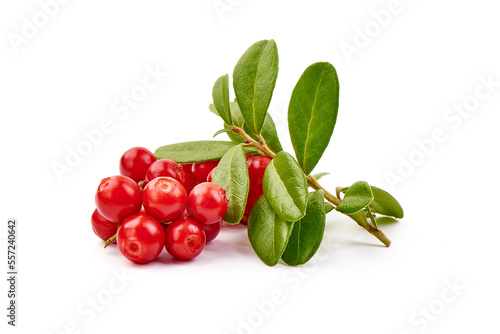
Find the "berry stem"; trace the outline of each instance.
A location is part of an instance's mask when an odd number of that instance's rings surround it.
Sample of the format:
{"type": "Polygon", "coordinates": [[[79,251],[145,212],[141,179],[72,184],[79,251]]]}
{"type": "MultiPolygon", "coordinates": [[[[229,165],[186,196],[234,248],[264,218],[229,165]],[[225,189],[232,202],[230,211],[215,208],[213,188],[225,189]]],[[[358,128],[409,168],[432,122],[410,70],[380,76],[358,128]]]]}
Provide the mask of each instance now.
{"type": "MultiPolygon", "coordinates": [[[[258,142],[248,135],[244,129],[233,125],[232,128],[233,133],[238,135],[245,139],[246,145],[255,147],[260,155],[266,156],[272,159],[277,154],[272,150],[270,149],[261,135],[258,136],[260,142],[258,142]]],[[[385,246],[390,247],[391,242],[381,230],[369,223],[366,219],[362,220],[355,219],[354,216],[349,216],[354,220],[363,228],[382,242],[385,246]]],[[[308,185],[312,188],[316,190],[322,189],[324,192],[324,198],[336,207],[340,204],[341,200],[322,187],[316,179],[311,175],[307,175],[306,177],[308,185]]]]}
{"type": "Polygon", "coordinates": [[[116,242],[116,234],[114,235],[110,238],[104,242],[104,248],[108,247],[110,244],[111,246],[111,244],[116,242]]]}

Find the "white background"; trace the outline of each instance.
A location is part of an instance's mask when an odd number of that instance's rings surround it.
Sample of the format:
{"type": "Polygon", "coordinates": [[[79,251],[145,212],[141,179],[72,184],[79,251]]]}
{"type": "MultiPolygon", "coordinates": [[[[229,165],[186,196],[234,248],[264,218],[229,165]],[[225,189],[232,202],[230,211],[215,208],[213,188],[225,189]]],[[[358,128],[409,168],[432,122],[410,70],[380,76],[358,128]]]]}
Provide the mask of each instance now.
{"type": "Polygon", "coordinates": [[[279,3],[261,0],[181,1],[68,1],[44,23],[40,2],[33,1],[3,1],[0,6],[1,172],[1,267],[6,270],[6,222],[9,217],[19,218],[19,267],[18,328],[6,326],[7,280],[0,283],[2,332],[15,333],[131,333],[136,332],[175,333],[289,333],[312,332],[339,333],[498,333],[499,270],[498,170],[500,57],[498,7],[490,0],[460,1],[401,0],[396,12],[380,26],[373,15],[392,6],[390,1],[283,1],[279,3]],[[329,190],[361,180],[391,191],[405,207],[405,219],[381,227],[393,243],[390,248],[380,247],[379,241],[340,214],[330,213],[320,255],[300,269],[279,264],[271,269],[260,262],[251,249],[244,228],[228,227],[196,260],[185,263],[174,262],[165,251],[156,262],[141,267],[128,262],[114,246],[104,250],[90,228],[94,192],[102,178],[118,173],[118,157],[131,146],[144,146],[153,150],[168,143],[211,138],[221,121],[208,111],[213,83],[220,75],[231,72],[240,55],[255,41],[274,38],[280,52],[280,71],[271,108],[285,147],[292,152],[286,127],[286,112],[291,90],[305,68],[316,61],[330,61],[337,69],[341,87],[339,117],[332,140],[316,170],[333,173],[321,181],[329,190]],[[96,129],[104,118],[113,121],[113,128],[60,181],[53,169],[54,162],[65,164],[66,154],[86,140],[83,132],[96,129]],[[129,114],[115,113],[112,105],[143,83],[148,67],[169,73],[129,114]],[[12,41],[35,16],[41,26],[16,47],[12,41]],[[469,103],[464,117],[446,110],[469,103]],[[348,57],[341,49],[350,43],[358,52],[348,57]],[[497,84],[488,91],[480,80],[489,78],[497,84]],[[429,144],[433,131],[443,135],[439,143],[429,144]],[[427,142],[427,154],[421,153],[416,142],[427,142]],[[93,311],[88,302],[97,297],[99,311],[93,311]],[[391,184],[387,177],[402,172],[401,178],[391,184]],[[115,280],[116,272],[126,275],[125,284],[115,280]],[[401,171],[401,159],[415,162],[401,171]],[[364,39],[358,31],[368,29],[371,36],[364,39]],[[281,296],[271,306],[270,297],[281,296]],[[474,98],[477,88],[482,98],[474,98]]]}

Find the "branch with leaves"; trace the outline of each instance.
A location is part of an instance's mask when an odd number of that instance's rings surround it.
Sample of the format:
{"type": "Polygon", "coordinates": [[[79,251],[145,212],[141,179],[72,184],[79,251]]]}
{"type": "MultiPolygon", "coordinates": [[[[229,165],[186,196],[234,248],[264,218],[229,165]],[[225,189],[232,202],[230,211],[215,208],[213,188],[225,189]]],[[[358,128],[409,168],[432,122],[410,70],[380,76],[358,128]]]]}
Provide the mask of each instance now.
{"type": "Polygon", "coordinates": [[[224,220],[230,224],[238,224],[243,216],[249,192],[249,180],[246,158],[247,154],[267,156],[272,159],[264,172],[263,187],[264,193],[252,208],[248,223],[248,237],[255,252],[264,263],[270,266],[276,265],[281,259],[286,263],[293,266],[304,264],[313,257],[322,242],[327,213],[334,210],[348,216],[388,247],[391,242],[377,226],[375,215],[403,218],[403,208],[390,194],[363,181],[359,181],[348,187],[338,187],[333,195],[319,184],[319,179],[328,173],[311,174],[328,145],[336,123],[339,103],[339,83],[335,68],[328,62],[314,63],[305,70],[293,90],[288,109],[288,125],[295,156],[283,151],[274,123],[268,111],[278,73],[278,52],[274,40],[263,40],[254,44],[244,53],[235,66],[233,74],[234,101],[229,100],[229,74],[220,77],[214,84],[212,93],[213,103],[208,108],[224,121],[224,127],[213,136],[226,133],[232,141],[195,141],[162,146],[154,152],[158,159],[171,159],[179,163],[192,163],[220,159],[212,181],[225,189],[229,204],[224,220]]]}

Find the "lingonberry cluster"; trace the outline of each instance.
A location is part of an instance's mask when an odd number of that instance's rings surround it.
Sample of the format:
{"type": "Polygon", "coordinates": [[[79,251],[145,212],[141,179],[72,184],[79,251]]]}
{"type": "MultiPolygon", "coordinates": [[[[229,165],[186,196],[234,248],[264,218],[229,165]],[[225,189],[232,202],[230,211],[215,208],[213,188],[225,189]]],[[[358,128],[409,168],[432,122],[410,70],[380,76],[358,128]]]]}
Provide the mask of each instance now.
{"type": "MultiPolygon", "coordinates": [[[[121,253],[131,262],[143,264],[154,260],[164,247],[170,255],[180,260],[190,260],[199,255],[207,243],[216,238],[220,231],[228,206],[225,190],[210,181],[219,161],[215,160],[189,164],[179,164],[169,159],[157,159],[148,149],[141,147],[134,147],[125,152],[120,159],[120,175],[104,178],[99,185],[95,197],[96,208],[92,214],[91,221],[93,230],[98,237],[105,241],[105,246],[116,242],[121,253]]],[[[250,211],[258,198],[263,194],[262,183],[264,171],[271,159],[266,157],[248,155],[247,160],[250,182],[249,196],[241,223],[246,225],[250,211]]]]}

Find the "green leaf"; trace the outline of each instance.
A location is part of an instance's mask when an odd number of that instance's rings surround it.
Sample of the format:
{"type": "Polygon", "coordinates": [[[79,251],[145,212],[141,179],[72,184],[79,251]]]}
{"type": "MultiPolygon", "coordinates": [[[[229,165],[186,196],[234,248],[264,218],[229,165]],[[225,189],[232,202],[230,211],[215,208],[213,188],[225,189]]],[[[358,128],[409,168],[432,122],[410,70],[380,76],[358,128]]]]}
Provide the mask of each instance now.
{"type": "Polygon", "coordinates": [[[312,175],[312,178],[313,176],[316,180],[320,180],[323,176],[330,175],[330,173],[326,172],[320,172],[322,173],[317,173],[312,175]]]}
{"type": "Polygon", "coordinates": [[[304,216],[306,207],[308,194],[307,189],[307,181],[304,174],[295,160],[288,152],[281,151],[273,158],[266,168],[263,179],[263,190],[266,197],[272,207],[281,218],[286,221],[296,221],[304,216]]]}
{"type": "Polygon", "coordinates": [[[377,225],[386,225],[396,223],[398,222],[398,220],[394,218],[385,216],[378,216],[377,218],[376,216],[377,225]]]}
{"type": "Polygon", "coordinates": [[[226,196],[229,201],[227,212],[223,218],[224,221],[231,224],[235,224],[239,223],[244,213],[249,190],[249,178],[246,159],[244,149],[242,144],[240,144],[230,149],[229,149],[221,159],[215,170],[212,181],[221,187],[226,191],[226,196]]]}
{"type": "Polygon", "coordinates": [[[232,130],[230,129],[221,129],[217,131],[216,132],[213,136],[212,138],[213,138],[219,135],[219,134],[232,132],[232,130]]]}
{"type": "MultiPolygon", "coordinates": [[[[233,125],[240,127],[242,127],[244,123],[243,117],[237,102],[230,102],[231,120],[232,118],[233,125]]],[[[232,125],[228,124],[229,123],[224,122],[224,128],[230,130],[227,134],[230,139],[235,142],[241,143],[245,141],[244,140],[241,136],[237,135],[232,132],[232,125]]]]}
{"type": "Polygon", "coordinates": [[[294,223],[293,229],[286,248],[282,256],[283,261],[289,265],[294,266],[300,265],[309,261],[314,255],[318,249],[322,241],[325,228],[325,222],[326,218],[325,213],[325,209],[324,194],[323,190],[318,190],[310,195],[308,202],[305,216],[300,220],[294,223]]]}
{"type": "MultiPolygon", "coordinates": [[[[403,209],[397,200],[391,195],[385,191],[379,188],[370,185],[373,195],[373,199],[369,206],[373,212],[386,216],[393,217],[400,219],[403,218],[404,214],[403,209]]],[[[337,194],[341,192],[347,193],[346,192],[350,187],[337,187],[337,194]]]]}
{"type": "Polygon", "coordinates": [[[242,127],[244,123],[244,119],[239,106],[237,102],[230,102],[230,108],[233,125],[235,125],[239,127],[242,127]]]}
{"type": "Polygon", "coordinates": [[[215,104],[209,104],[209,110],[216,115],[220,117],[220,116],[214,105],[215,104]]]}
{"type": "MultiPolygon", "coordinates": [[[[154,153],[157,159],[170,159],[175,161],[178,163],[192,163],[219,159],[230,149],[239,144],[226,141],[192,141],[190,142],[186,142],[168,145],[160,147],[154,153]]],[[[249,147],[245,147],[246,153],[255,152],[255,148],[249,147]]]]}
{"type": "Polygon", "coordinates": [[[304,72],[297,83],[293,91],[289,105],[288,114],[288,122],[291,140],[299,163],[307,176],[313,170],[328,145],[335,126],[337,116],[339,101],[339,84],[335,68],[330,63],[320,62],[311,65],[304,72]]]}
{"type": "Polygon", "coordinates": [[[335,210],[347,214],[352,214],[357,212],[365,208],[373,200],[373,196],[372,191],[370,187],[367,182],[363,181],[358,181],[349,187],[345,192],[345,196],[335,210]]]}
{"type": "Polygon", "coordinates": [[[357,222],[358,224],[359,225],[364,228],[369,225],[366,214],[364,211],[361,210],[357,212],[352,214],[347,214],[350,218],[357,222]]]}
{"type": "Polygon", "coordinates": [[[234,69],[233,76],[233,85],[237,100],[246,124],[247,124],[254,134],[260,134],[264,122],[274,89],[278,72],[278,54],[276,45],[273,40],[263,40],[253,44],[242,56],[237,63],[234,69]]]}
{"type": "Polygon", "coordinates": [[[330,212],[334,209],[336,208],[331,204],[327,202],[325,202],[325,213],[329,213],[330,212]]]}
{"type": "Polygon", "coordinates": [[[394,217],[399,219],[403,218],[404,214],[403,209],[395,198],[385,191],[376,187],[372,186],[371,185],[371,189],[373,193],[374,199],[370,204],[370,208],[375,212],[380,214],[386,216],[394,217]]]}
{"type": "Polygon", "coordinates": [[[229,124],[232,124],[231,115],[229,95],[229,78],[228,74],[225,75],[218,78],[213,87],[212,95],[215,108],[223,120],[229,124]]]}
{"type": "Polygon", "coordinates": [[[372,225],[376,228],[378,228],[377,223],[377,222],[374,215],[373,216],[372,209],[370,207],[370,205],[369,205],[363,210],[365,213],[367,218],[369,218],[372,225]]]}
{"type": "Polygon", "coordinates": [[[262,136],[266,142],[267,145],[276,153],[277,153],[283,150],[277,134],[277,132],[275,124],[270,114],[266,114],[265,120],[264,123],[262,130],[262,136]]]}
{"type": "MultiPolygon", "coordinates": [[[[244,120],[238,105],[237,102],[230,102],[231,119],[234,125],[239,126],[239,127],[243,126],[244,120]]],[[[220,117],[219,113],[216,108],[214,104],[212,103],[213,104],[209,104],[209,110],[216,115],[220,117]]],[[[225,120],[224,123],[226,123],[225,120]]]]}
{"type": "Polygon", "coordinates": [[[255,252],[264,263],[269,266],[273,266],[278,263],[285,249],[294,224],[293,222],[288,222],[280,218],[273,209],[267,200],[265,196],[261,196],[252,209],[248,223],[248,237],[255,252]]]}

